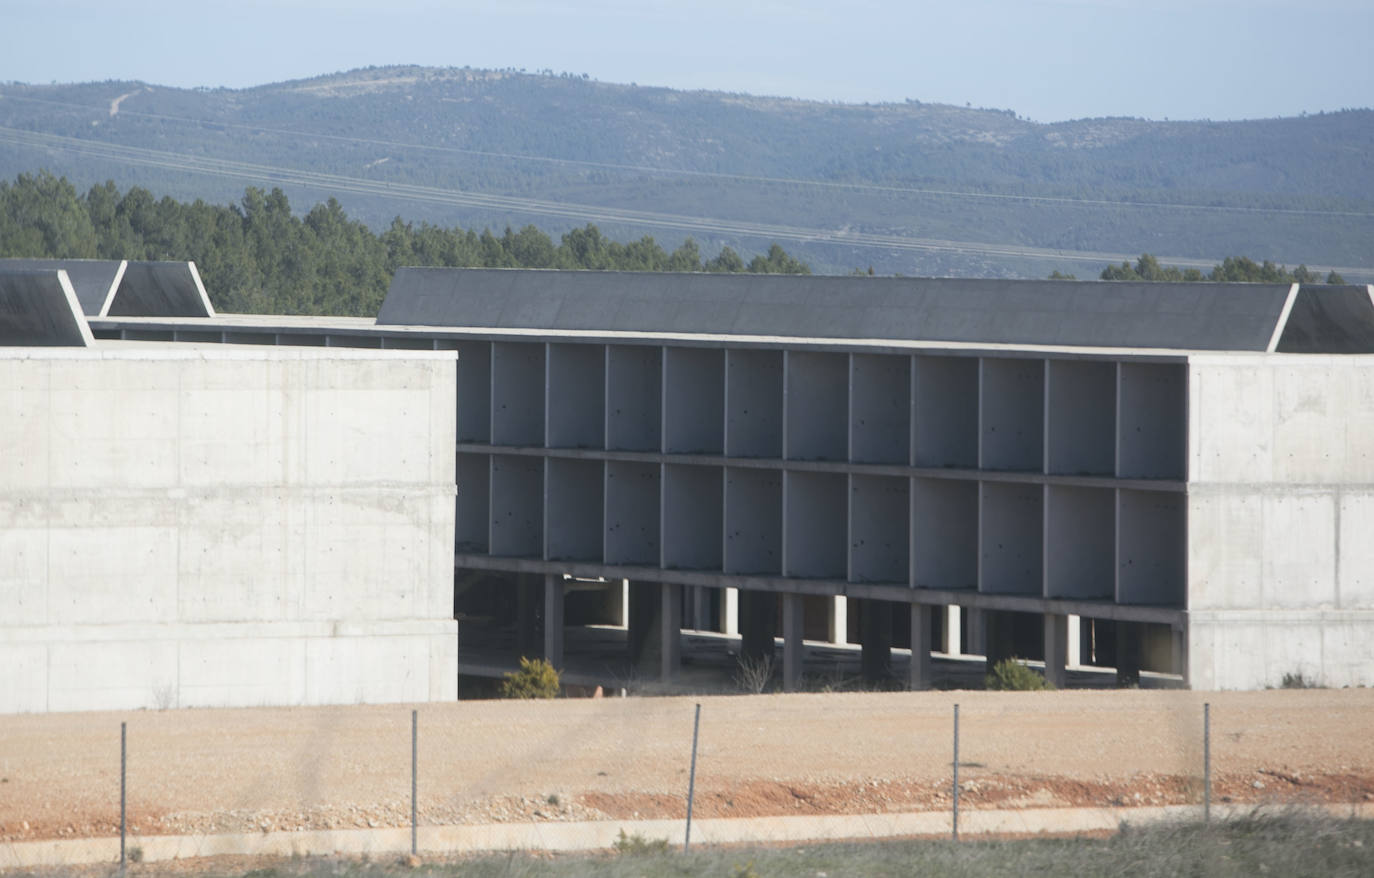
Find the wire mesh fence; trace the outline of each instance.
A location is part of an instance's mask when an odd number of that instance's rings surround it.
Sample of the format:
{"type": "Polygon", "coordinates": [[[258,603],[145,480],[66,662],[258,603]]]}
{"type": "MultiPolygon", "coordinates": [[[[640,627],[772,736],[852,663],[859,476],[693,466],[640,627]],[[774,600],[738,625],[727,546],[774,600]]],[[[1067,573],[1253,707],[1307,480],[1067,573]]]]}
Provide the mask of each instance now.
{"type": "Polygon", "coordinates": [[[137,862],[223,853],[422,853],[496,849],[587,849],[643,844],[678,847],[757,842],[1092,831],[1165,818],[1206,820],[1257,806],[1335,805],[1363,815],[1374,805],[1374,746],[1366,732],[1374,701],[1367,690],[1251,693],[1130,692],[991,693],[957,692],[491,701],[425,705],[160,711],[127,714],[39,715],[0,718],[4,781],[0,788],[0,866],[47,862],[137,862]]]}

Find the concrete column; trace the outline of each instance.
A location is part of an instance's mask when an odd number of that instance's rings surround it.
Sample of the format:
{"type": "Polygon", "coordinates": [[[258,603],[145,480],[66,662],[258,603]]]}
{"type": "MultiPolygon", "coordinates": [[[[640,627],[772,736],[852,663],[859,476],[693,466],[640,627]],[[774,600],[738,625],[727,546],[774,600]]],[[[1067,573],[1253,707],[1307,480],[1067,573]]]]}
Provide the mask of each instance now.
{"type": "Polygon", "coordinates": [[[1118,686],[1134,686],[1139,684],[1141,660],[1141,651],[1140,634],[1135,623],[1120,621],[1115,623],[1116,635],[1116,665],[1118,686]]]}
{"type": "Polygon", "coordinates": [[[890,659],[892,639],[892,627],[891,606],[889,602],[862,598],[860,602],[861,647],[861,665],[863,676],[869,680],[880,680],[890,676],[890,659]]]}
{"type": "Polygon", "coordinates": [[[547,574],[544,578],[544,643],[543,658],[556,668],[563,667],[564,651],[564,619],[565,583],[561,575],[547,574]]]}
{"type": "Polygon", "coordinates": [[[1058,688],[1065,688],[1067,684],[1066,662],[1068,654],[1068,617],[1061,614],[1046,613],[1043,618],[1044,630],[1044,665],[1046,681],[1058,688]]]}
{"type": "Polygon", "coordinates": [[[908,675],[908,688],[912,690],[925,690],[930,688],[932,683],[931,660],[931,632],[932,610],[931,605],[912,603],[910,607],[911,649],[911,659],[908,675]]]}
{"type": "Polygon", "coordinates": [[[538,590],[542,588],[539,575],[523,574],[516,574],[516,598],[515,643],[517,655],[521,657],[533,657],[542,654],[539,630],[539,618],[542,614],[539,604],[538,590]]]}
{"type": "Polygon", "coordinates": [[[1175,628],[1171,631],[1172,641],[1172,672],[1182,676],[1187,685],[1187,639],[1184,630],[1175,628]]]}
{"type": "Polygon", "coordinates": [[[720,632],[727,635],[736,635],[740,634],[739,621],[739,592],[737,588],[728,587],[723,589],[722,599],[720,605],[720,632]]]}
{"type": "Polygon", "coordinates": [[[688,628],[695,630],[711,630],[709,590],[707,586],[690,586],[692,615],[688,628]]]}
{"type": "Polygon", "coordinates": [[[943,608],[945,615],[945,624],[943,630],[943,642],[940,647],[947,654],[952,656],[962,654],[962,610],[960,606],[955,604],[950,604],[943,608]]]}
{"type": "Polygon", "coordinates": [[[627,642],[631,664],[642,674],[665,681],[676,678],[681,664],[681,585],[669,583],[633,582],[630,586],[630,606],[627,642]]]}
{"type": "Polygon", "coordinates": [[[987,612],[979,608],[968,608],[966,612],[967,618],[968,643],[964,645],[964,655],[986,656],[988,639],[987,612]]]}
{"type": "Polygon", "coordinates": [[[830,600],[830,604],[828,608],[827,629],[827,638],[830,643],[843,646],[848,640],[847,598],[843,596],[833,596],[830,600]]]}
{"type": "Polygon", "coordinates": [[[628,582],[627,639],[628,657],[632,665],[642,672],[656,671],[657,659],[657,626],[660,619],[661,603],[655,587],[656,583],[628,582]]]}
{"type": "Polygon", "coordinates": [[[607,582],[605,597],[605,614],[606,624],[622,627],[628,627],[629,623],[628,609],[629,605],[629,581],[624,579],[612,579],[607,582]]]}
{"type": "Polygon", "coordinates": [[[1070,614],[1067,618],[1067,655],[1066,662],[1069,667],[1077,666],[1082,664],[1082,651],[1081,616],[1070,614]]]}
{"type": "Polygon", "coordinates": [[[676,680],[679,674],[681,663],[682,594],[680,585],[675,583],[660,583],[659,664],[659,678],[664,681],[676,680]]]}
{"type": "Polygon", "coordinates": [[[742,641],[741,657],[755,660],[774,657],[774,638],[777,624],[776,613],[777,598],[773,593],[744,590],[739,592],[739,624],[742,641]]]}
{"type": "Polygon", "coordinates": [[[804,599],[802,595],[793,593],[784,593],[782,597],[782,620],[784,645],[783,656],[783,681],[785,691],[798,691],[802,680],[805,650],[803,639],[804,607],[804,599]]]}

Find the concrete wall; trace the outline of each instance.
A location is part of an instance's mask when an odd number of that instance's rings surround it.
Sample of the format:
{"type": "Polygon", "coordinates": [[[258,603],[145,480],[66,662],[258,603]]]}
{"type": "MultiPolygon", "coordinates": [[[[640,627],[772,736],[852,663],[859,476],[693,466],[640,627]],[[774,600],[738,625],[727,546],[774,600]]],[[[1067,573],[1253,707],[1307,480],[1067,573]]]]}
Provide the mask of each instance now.
{"type": "Polygon", "coordinates": [[[1253,688],[1281,683],[1284,674],[1302,674],[1325,685],[1374,684],[1374,553],[1368,548],[1374,520],[1374,359],[1363,357],[1277,356],[1198,356],[1189,363],[1189,469],[1192,475],[1188,497],[1187,572],[1190,681],[1199,688],[1253,688]]]}
{"type": "Polygon", "coordinates": [[[455,367],[451,354],[394,355],[341,351],[152,348],[0,354],[0,535],[0,712],[443,699],[456,696],[456,626],[451,617],[454,516],[455,367]]]}

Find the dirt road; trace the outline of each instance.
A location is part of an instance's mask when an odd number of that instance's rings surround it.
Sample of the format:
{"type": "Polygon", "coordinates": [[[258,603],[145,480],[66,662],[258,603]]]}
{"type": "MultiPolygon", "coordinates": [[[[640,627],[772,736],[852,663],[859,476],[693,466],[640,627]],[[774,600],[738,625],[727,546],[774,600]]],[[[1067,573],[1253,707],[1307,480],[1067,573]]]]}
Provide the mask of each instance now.
{"type": "MultiPolygon", "coordinates": [[[[1217,801],[1374,801],[1374,690],[1311,690],[1246,693],[1155,691],[1024,693],[957,692],[558,700],[553,702],[466,702],[419,706],[419,819],[426,824],[680,816],[684,812],[694,703],[703,703],[695,814],[703,817],[931,810],[949,806],[952,704],[961,704],[961,803],[967,807],[1173,804],[1200,800],[1203,701],[1212,702],[1213,793],[1217,801]]],[[[128,798],[131,832],[138,834],[409,825],[410,706],[391,706],[62,714],[0,717],[0,841],[109,835],[118,831],[119,722],[128,721],[128,798]]]]}

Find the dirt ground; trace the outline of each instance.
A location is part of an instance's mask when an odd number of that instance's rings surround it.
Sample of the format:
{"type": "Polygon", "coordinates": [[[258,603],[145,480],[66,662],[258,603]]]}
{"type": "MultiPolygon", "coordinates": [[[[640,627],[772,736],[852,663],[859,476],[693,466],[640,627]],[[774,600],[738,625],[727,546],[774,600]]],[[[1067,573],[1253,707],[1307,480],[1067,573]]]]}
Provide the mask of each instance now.
{"type": "MultiPolygon", "coordinates": [[[[1214,693],[1175,691],[1073,691],[1049,693],[934,692],[468,702],[419,705],[418,789],[421,824],[674,817],[684,815],[695,702],[702,704],[695,815],[704,817],[936,810],[949,807],[953,704],[960,704],[960,805],[970,808],[1047,807],[1170,804],[1202,800],[1203,702],[1211,702],[1213,800],[1258,803],[1374,801],[1374,689],[1214,693]]],[[[0,841],[116,835],[119,815],[119,723],[128,722],[128,807],[132,835],[149,835],[408,825],[410,816],[410,705],[0,716],[0,841]]]]}

